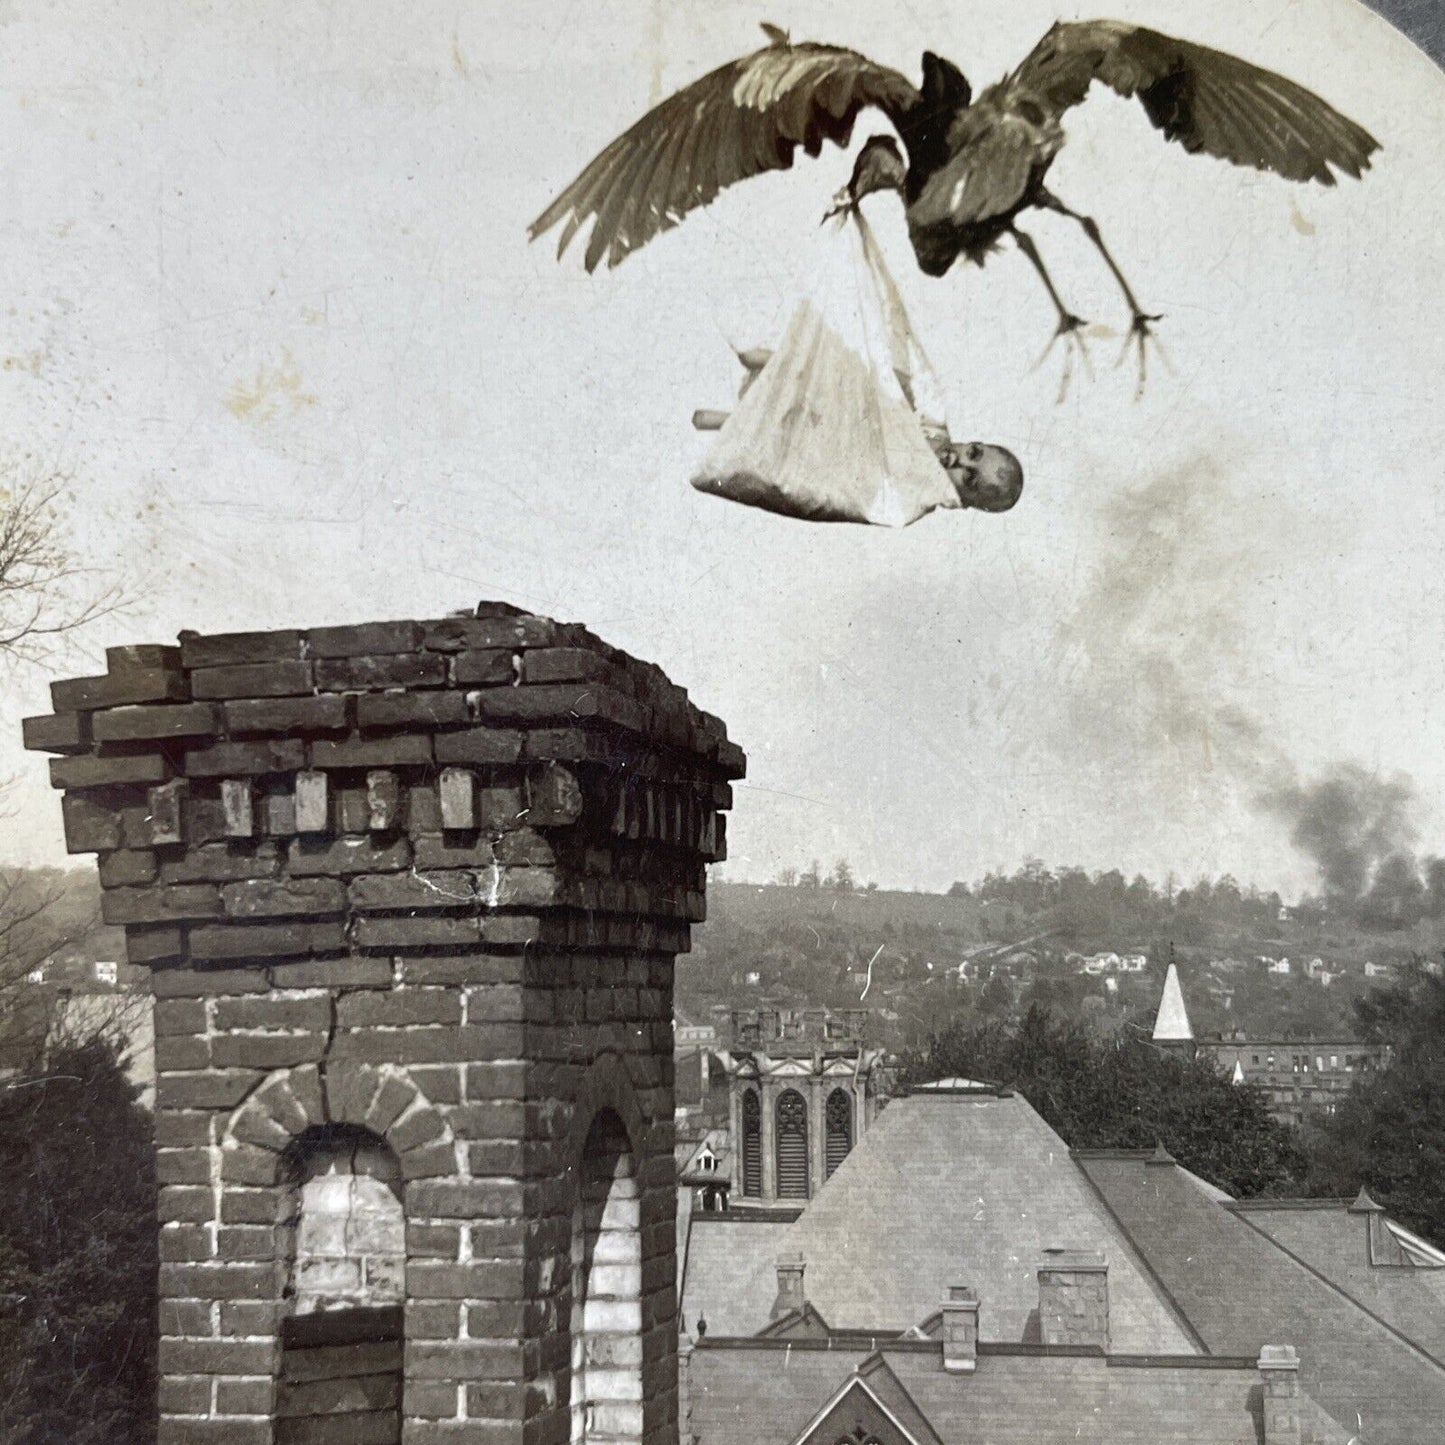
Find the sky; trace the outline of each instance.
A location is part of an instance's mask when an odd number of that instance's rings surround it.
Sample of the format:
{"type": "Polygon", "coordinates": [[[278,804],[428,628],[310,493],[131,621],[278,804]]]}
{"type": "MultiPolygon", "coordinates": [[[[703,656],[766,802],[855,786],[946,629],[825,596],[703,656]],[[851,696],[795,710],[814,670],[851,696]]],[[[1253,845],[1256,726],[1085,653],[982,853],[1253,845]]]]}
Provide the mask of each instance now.
{"type": "MultiPolygon", "coordinates": [[[[734,879],[842,857],[881,886],[938,888],[1029,857],[1179,877],[1225,872],[1294,894],[1314,881],[1265,789],[1350,764],[1384,780],[1409,776],[1421,845],[1445,848],[1445,752],[1433,703],[1445,690],[1438,558],[1445,552],[1442,262],[1445,74],[1355,0],[1111,0],[1109,13],[1231,49],[1310,86],[1380,137],[1384,148],[1363,183],[1303,188],[1167,146],[1134,105],[1103,91],[1072,113],[1052,188],[1098,220],[1172,358],[1136,401],[1132,371],[1114,368],[1123,317],[1110,280],[1076,228],[1047,216],[1030,227],[1071,304],[1094,323],[1095,373],[1058,402],[1059,354],[1034,367],[1054,325],[1048,301],[1016,253],[930,280],[914,269],[895,196],[872,197],[868,210],[946,392],[953,434],[1006,444],[1024,461],[1025,495],[1010,514],[941,513],[905,530],[809,526],[701,495],[687,484],[708,443],[688,423],[694,408],[729,405],[739,376],[729,348],[775,341],[817,264],[821,214],[852,165],[841,151],[741,185],[605,275],[526,240],[526,225],[596,151],[660,97],[761,42],[758,20],[858,49],[915,77],[925,47],[953,58],[980,88],[1012,67],[1062,11],[1031,0],[681,4],[681,0],[387,3],[214,3],[0,0],[0,467],[71,478],[70,540],[86,562],[121,578],[135,601],[52,664],[55,676],[95,672],[104,645],[212,631],[439,615],[487,597],[575,621],[663,668],[728,725],[751,759],[730,826],[734,879]]],[[[46,710],[46,672],[22,667],[6,676],[0,714],[0,775],[10,776],[0,861],[61,860],[59,802],[18,742],[18,718],[46,710]]],[[[865,114],[854,147],[887,122],[865,114]]]]}

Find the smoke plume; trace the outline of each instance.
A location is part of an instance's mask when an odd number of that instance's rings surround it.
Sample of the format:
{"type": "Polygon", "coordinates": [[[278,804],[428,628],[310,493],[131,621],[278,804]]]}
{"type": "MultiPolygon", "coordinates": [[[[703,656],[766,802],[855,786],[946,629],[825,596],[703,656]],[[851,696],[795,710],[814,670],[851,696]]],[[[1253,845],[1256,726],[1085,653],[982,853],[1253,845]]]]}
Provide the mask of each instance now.
{"type": "Polygon", "coordinates": [[[1107,538],[1104,554],[1074,614],[1059,630],[1059,672],[1067,686],[1067,726],[1093,749],[1112,750],[1181,792],[1209,785],[1284,823],[1291,843],[1314,865],[1322,900],[1331,910],[1375,927],[1408,927],[1424,916],[1445,916],[1445,860],[1418,858],[1418,801],[1413,783],[1405,776],[1382,777],[1353,761],[1341,760],[1317,775],[1303,776],[1276,730],[1261,720],[1273,711],[1257,680],[1266,672],[1257,655],[1260,619],[1268,613],[1258,589],[1272,574],[1271,533],[1214,459],[1200,459],[1112,499],[1102,515],[1107,538]]]}

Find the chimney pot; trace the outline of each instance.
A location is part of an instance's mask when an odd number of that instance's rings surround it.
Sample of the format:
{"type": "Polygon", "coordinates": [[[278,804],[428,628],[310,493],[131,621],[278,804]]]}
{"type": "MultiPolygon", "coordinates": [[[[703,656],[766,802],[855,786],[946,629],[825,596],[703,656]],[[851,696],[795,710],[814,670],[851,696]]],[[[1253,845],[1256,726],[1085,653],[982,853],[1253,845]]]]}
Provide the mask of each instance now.
{"type": "Polygon", "coordinates": [[[803,1282],[805,1263],[802,1255],[780,1256],[776,1262],[778,1292],[769,1317],[775,1320],[785,1315],[802,1309],[806,1302],[803,1282]]]}
{"type": "Polygon", "coordinates": [[[1301,1445],[1299,1394],[1299,1361],[1297,1351],[1291,1346],[1265,1345],[1261,1350],[1257,1365],[1263,1380],[1263,1407],[1264,1445],[1301,1445]]]}
{"type": "Polygon", "coordinates": [[[980,1304],[976,1293],[967,1286],[954,1285],[947,1288],[942,1303],[943,1331],[943,1364],[946,1371],[952,1373],[971,1373],[976,1369],[980,1304]]]}

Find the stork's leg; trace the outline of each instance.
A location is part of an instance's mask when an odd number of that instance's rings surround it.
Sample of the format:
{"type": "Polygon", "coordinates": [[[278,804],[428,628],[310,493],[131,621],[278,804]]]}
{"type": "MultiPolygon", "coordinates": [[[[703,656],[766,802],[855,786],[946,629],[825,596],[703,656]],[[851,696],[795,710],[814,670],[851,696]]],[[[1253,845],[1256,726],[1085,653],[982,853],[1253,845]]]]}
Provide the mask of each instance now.
{"type": "Polygon", "coordinates": [[[1147,362],[1147,345],[1152,340],[1160,352],[1161,359],[1167,360],[1152,325],[1162,319],[1161,315],[1144,312],[1124,275],[1108,249],[1094,219],[1075,211],[1049,192],[1042,191],[1042,200],[1047,207],[1076,221],[1102,257],[1115,280],[1131,311],[1131,326],[1120,360],[1132,346],[1137,346],[1139,359],[1139,377],[1138,390],[1141,394],[1145,385],[1147,362]]]}
{"type": "Polygon", "coordinates": [[[1085,321],[1067,309],[1053,281],[1031,236],[1012,225],[1010,231],[1020,250],[1030,262],[1040,277],[1057,312],[1059,320],[1055,332],[1034,366],[1041,365],[1055,345],[1062,339],[1067,349],[1058,400],[1064,400],[1072,375],[1074,353],[1076,350],[1081,364],[1092,376],[1092,364],[1081,332],[1085,321]]]}

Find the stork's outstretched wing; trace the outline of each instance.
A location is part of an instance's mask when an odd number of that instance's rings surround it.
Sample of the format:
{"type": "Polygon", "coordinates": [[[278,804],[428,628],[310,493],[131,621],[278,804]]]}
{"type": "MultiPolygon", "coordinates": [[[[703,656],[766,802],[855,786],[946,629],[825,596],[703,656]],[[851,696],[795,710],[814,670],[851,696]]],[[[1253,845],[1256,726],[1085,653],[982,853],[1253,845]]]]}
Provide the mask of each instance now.
{"type": "Polygon", "coordinates": [[[1004,84],[1015,97],[1033,96],[1058,115],[1082,101],[1096,78],[1125,97],[1138,96],[1154,126],[1192,153],[1202,151],[1233,163],[1275,172],[1291,180],[1335,184],[1332,167],[1357,179],[1379,146],[1372,136],[1304,87],[1228,54],[1144,28],[1113,21],[1056,24],[1004,84]]]}
{"type": "Polygon", "coordinates": [[[798,145],[816,157],[825,139],[846,146],[857,114],[867,106],[879,106],[895,123],[918,99],[919,91],[906,77],[849,49],[810,43],[792,45],[770,28],[775,43],[711,72],[662,102],[602,151],[528,229],[533,240],[565,218],[558,251],[559,257],[587,219],[594,219],[584,261],[590,272],[605,255],[610,267],[691,211],[712,201],[723,187],[766,171],[789,168],[798,145]]]}

